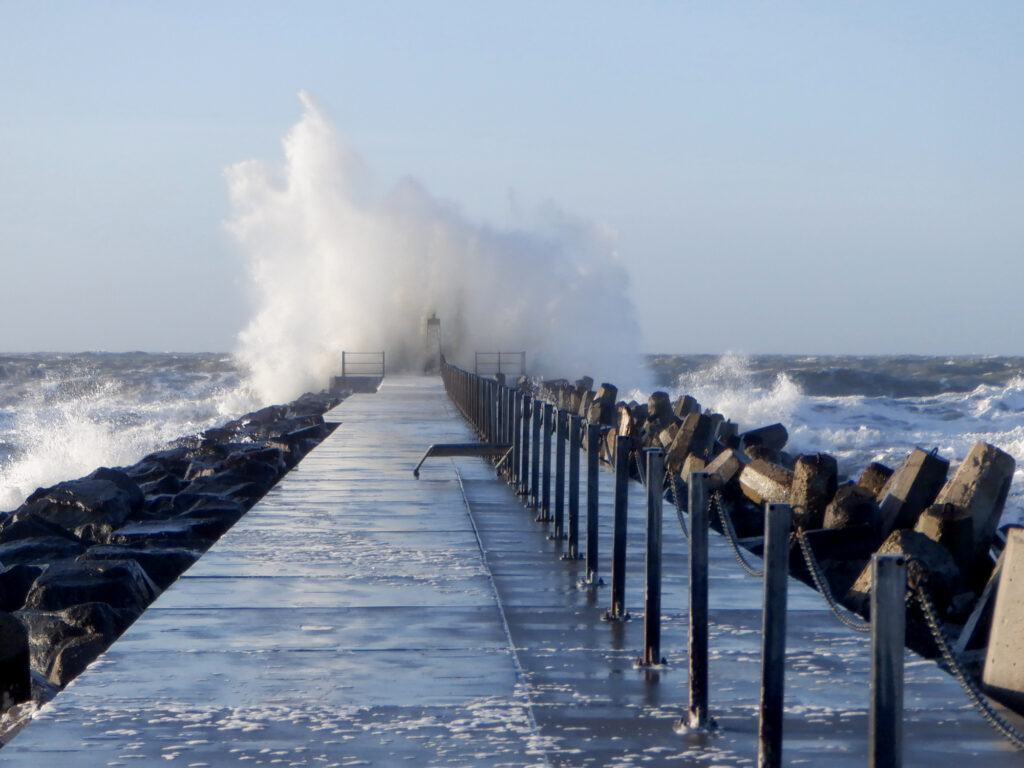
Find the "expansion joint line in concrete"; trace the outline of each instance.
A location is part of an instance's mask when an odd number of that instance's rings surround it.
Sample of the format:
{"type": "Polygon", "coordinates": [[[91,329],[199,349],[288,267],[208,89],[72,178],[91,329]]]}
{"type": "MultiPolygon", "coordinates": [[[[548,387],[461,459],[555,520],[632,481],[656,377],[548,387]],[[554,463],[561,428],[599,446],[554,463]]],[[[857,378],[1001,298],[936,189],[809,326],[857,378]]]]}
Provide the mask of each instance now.
{"type": "Polygon", "coordinates": [[[453,459],[452,464],[466,508],[468,517],[474,533],[480,554],[482,567],[490,584],[500,616],[505,637],[514,666],[516,676],[525,705],[528,721],[543,764],[549,768],[551,765],[543,751],[543,740],[535,717],[529,685],[515,646],[502,601],[489,566],[485,548],[460,474],[453,459]]]}

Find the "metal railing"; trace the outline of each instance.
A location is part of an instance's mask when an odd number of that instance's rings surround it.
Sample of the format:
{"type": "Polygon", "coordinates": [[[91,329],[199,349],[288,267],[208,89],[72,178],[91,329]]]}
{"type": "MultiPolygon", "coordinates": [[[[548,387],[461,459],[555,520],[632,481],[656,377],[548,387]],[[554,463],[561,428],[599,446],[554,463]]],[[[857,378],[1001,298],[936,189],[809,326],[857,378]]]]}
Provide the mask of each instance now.
{"type": "Polygon", "coordinates": [[[386,360],[384,351],[374,352],[357,352],[341,351],[341,377],[384,377],[386,370],[386,360]]]}
{"type": "MultiPolygon", "coordinates": [[[[611,453],[615,474],[610,606],[602,618],[616,622],[629,618],[624,593],[628,483],[635,473],[647,490],[643,647],[636,666],[650,668],[664,664],[661,646],[661,565],[663,498],[670,497],[689,546],[689,620],[688,631],[689,705],[677,728],[684,730],[713,730],[716,726],[709,709],[708,648],[708,535],[713,511],[737,559],[749,575],[764,579],[764,604],[761,637],[762,678],[758,717],[758,767],[773,768],[782,764],[785,631],[792,508],[786,504],[766,504],[762,569],[755,568],[745,559],[720,493],[710,490],[710,475],[696,471],[686,478],[689,531],[684,521],[678,476],[665,477],[664,452],[660,447],[641,451],[628,436],[616,435],[611,453]]],[[[607,429],[584,423],[577,414],[539,401],[531,394],[442,362],[442,374],[448,394],[483,440],[508,442],[512,447],[512,459],[499,470],[531,509],[540,506],[539,522],[553,524],[552,540],[565,540],[563,559],[579,559],[580,448],[587,445],[587,506],[586,577],[579,586],[592,587],[602,582],[597,572],[600,449],[607,429]],[[551,474],[550,450],[552,427],[555,433],[553,514],[549,514],[551,474]],[[567,491],[568,527],[564,530],[567,491]]],[[[813,579],[837,618],[850,628],[871,633],[868,750],[871,768],[902,765],[903,670],[908,588],[921,603],[938,648],[979,711],[1014,745],[1024,749],[1024,736],[1001,718],[969,679],[946,642],[922,584],[908,585],[908,562],[902,556],[874,554],[871,561],[870,623],[856,618],[837,605],[802,530],[796,530],[797,541],[813,579]]]]}
{"type": "Polygon", "coordinates": [[[526,352],[521,350],[516,352],[474,352],[474,373],[479,376],[489,376],[499,374],[521,376],[526,374],[526,352]]]}

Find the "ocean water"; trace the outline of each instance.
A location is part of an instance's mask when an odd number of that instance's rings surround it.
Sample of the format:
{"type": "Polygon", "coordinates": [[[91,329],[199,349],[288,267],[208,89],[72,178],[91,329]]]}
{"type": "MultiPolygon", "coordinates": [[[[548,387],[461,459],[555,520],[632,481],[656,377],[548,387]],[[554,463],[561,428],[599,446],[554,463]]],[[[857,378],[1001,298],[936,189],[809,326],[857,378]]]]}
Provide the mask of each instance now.
{"type": "Polygon", "coordinates": [[[179,436],[195,433],[250,410],[240,370],[228,354],[83,353],[79,354],[0,354],[0,511],[17,507],[35,488],[86,475],[98,466],[128,465],[179,436]]]}
{"type": "MultiPolygon", "coordinates": [[[[873,460],[895,467],[914,447],[937,448],[942,456],[958,464],[976,440],[988,441],[1011,454],[1019,463],[1002,523],[1024,524],[1024,357],[833,356],[720,356],[657,355],[647,358],[656,385],[674,395],[691,394],[705,407],[722,413],[745,429],[781,421],[790,431],[790,453],[825,451],[837,457],[841,473],[853,478],[873,460]]],[[[171,440],[229,420],[257,406],[238,363],[228,354],[85,353],[81,354],[0,354],[0,510],[16,508],[35,488],[86,474],[98,466],[130,464],[171,440]]],[[[619,395],[644,400],[650,393],[637,390],[619,395]]],[[[572,379],[581,372],[567,371],[572,379]]]]}

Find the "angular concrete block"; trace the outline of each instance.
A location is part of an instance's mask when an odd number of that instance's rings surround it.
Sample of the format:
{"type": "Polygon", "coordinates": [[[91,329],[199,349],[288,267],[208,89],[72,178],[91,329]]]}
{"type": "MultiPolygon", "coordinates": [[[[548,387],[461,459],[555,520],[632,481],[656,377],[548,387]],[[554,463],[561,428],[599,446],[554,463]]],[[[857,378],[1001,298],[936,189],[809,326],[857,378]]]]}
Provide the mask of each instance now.
{"type": "Polygon", "coordinates": [[[934,451],[926,452],[916,447],[894,473],[883,489],[883,497],[880,503],[882,535],[887,536],[890,531],[897,529],[912,529],[921,513],[933,503],[944,483],[948,472],[949,462],[934,451]]]}
{"type": "Polygon", "coordinates": [[[975,557],[982,557],[987,553],[1002,513],[1015,469],[1015,461],[1013,457],[991,444],[977,441],[972,447],[952,477],[939,492],[936,503],[948,503],[958,505],[967,511],[972,518],[975,557]]]}
{"type": "Polygon", "coordinates": [[[861,526],[866,526],[875,532],[876,542],[880,540],[879,531],[879,510],[871,491],[859,485],[843,485],[837,489],[832,500],[826,508],[822,527],[829,529],[843,529],[861,526]]]}
{"type": "Polygon", "coordinates": [[[674,415],[681,420],[691,413],[700,413],[702,409],[699,402],[689,395],[685,395],[677,399],[673,407],[674,415]]]}
{"type": "Polygon", "coordinates": [[[1024,528],[1012,528],[1008,531],[1006,547],[1002,556],[1003,563],[998,585],[983,673],[983,683],[988,693],[1019,712],[1024,712],[1024,651],[1024,549],[1024,528]]]}
{"type": "Polygon", "coordinates": [[[744,495],[756,504],[761,505],[768,503],[788,503],[793,482],[793,474],[785,469],[761,459],[757,459],[743,467],[740,473],[739,482],[744,495]]]}
{"type": "Polygon", "coordinates": [[[894,470],[878,462],[873,462],[864,469],[857,481],[857,485],[869,490],[880,501],[882,497],[882,492],[886,484],[893,475],[894,470]]]}
{"type": "Polygon", "coordinates": [[[974,582],[971,577],[972,563],[974,556],[973,521],[969,512],[959,505],[950,503],[936,503],[923,512],[916,523],[914,530],[943,545],[951,554],[969,583],[974,582]]]}
{"type": "Polygon", "coordinates": [[[694,454],[689,454],[684,462],[680,474],[685,483],[687,482],[692,472],[705,472],[707,464],[705,459],[694,454]]]}
{"type": "Polygon", "coordinates": [[[720,453],[706,466],[705,471],[712,476],[712,483],[719,488],[736,480],[745,464],[743,455],[735,449],[726,449],[720,453]]]}
{"type": "Polygon", "coordinates": [[[708,416],[698,413],[689,413],[678,430],[666,454],[665,463],[667,471],[674,472],[679,472],[687,456],[692,453],[706,461],[710,458],[714,439],[713,429],[714,423],[708,416]]]}
{"type": "Polygon", "coordinates": [[[759,446],[774,453],[782,452],[788,440],[788,430],[780,423],[770,425],[748,431],[740,435],[741,447],[745,448],[749,446],[759,446]]]}
{"type": "Polygon", "coordinates": [[[837,460],[829,454],[819,453],[810,455],[801,455],[796,459],[790,499],[790,504],[794,506],[794,524],[807,530],[821,529],[826,508],[836,493],[838,482],[837,460]]]}
{"type": "Polygon", "coordinates": [[[615,386],[604,382],[597,391],[587,411],[587,419],[589,423],[611,426],[615,423],[615,405],[618,392],[615,386]]]}

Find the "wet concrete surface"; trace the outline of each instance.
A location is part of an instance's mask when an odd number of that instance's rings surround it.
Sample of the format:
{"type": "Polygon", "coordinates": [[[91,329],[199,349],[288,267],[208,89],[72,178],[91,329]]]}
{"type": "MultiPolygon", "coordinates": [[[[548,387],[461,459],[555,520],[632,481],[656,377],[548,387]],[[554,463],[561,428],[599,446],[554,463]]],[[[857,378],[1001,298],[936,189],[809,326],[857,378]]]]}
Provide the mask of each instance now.
{"type": "MultiPolygon", "coordinates": [[[[666,508],[662,647],[668,666],[655,672],[633,667],[642,647],[643,491],[631,489],[627,602],[633,621],[604,623],[609,588],[579,589],[583,563],[560,561],[561,546],[480,459],[430,459],[416,481],[411,472],[428,444],[472,439],[436,379],[389,379],[378,394],[354,395],[330,415],[343,424],[239,522],[110,649],[0,752],[4,765],[112,766],[133,764],[331,766],[365,765],[508,766],[744,766],[756,764],[761,584],[741,571],[724,541],[711,534],[711,711],[720,728],[714,735],[675,732],[686,703],[686,545],[670,508],[666,508]]],[[[840,625],[813,591],[795,582],[790,584],[784,753],[786,765],[866,766],[868,640],[840,625]]],[[[1024,762],[968,705],[954,680],[907,653],[905,765],[1013,765],[1024,762]]],[[[602,473],[601,574],[609,573],[611,474],[602,473]]]]}

